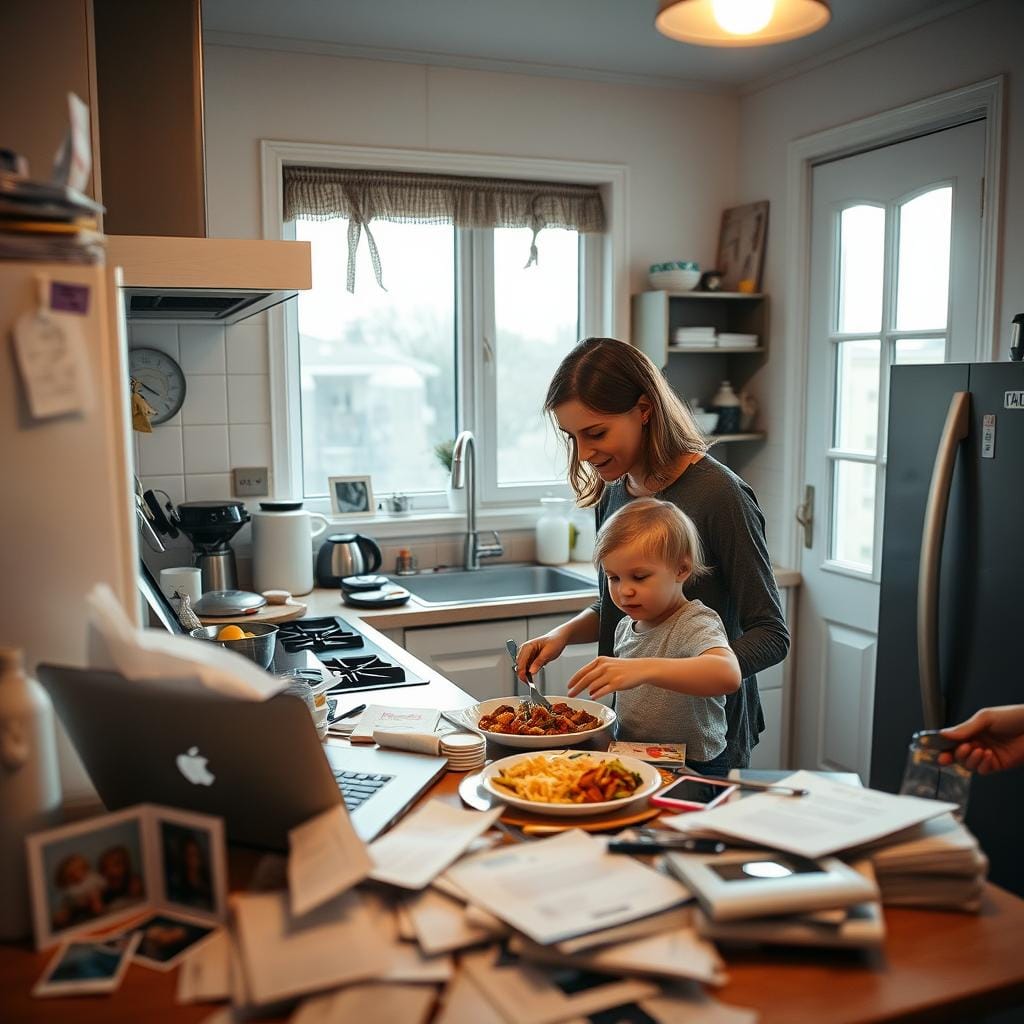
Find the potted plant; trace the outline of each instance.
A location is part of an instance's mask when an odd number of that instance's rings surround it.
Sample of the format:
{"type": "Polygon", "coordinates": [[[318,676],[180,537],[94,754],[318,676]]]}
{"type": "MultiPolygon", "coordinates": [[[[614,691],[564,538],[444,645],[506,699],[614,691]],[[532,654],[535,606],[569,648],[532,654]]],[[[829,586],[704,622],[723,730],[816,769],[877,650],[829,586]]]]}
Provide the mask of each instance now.
{"type": "Polygon", "coordinates": [[[446,487],[449,509],[455,512],[464,512],[466,508],[466,495],[465,488],[455,489],[451,488],[451,472],[455,439],[448,439],[434,445],[433,450],[436,460],[446,469],[446,487]]]}

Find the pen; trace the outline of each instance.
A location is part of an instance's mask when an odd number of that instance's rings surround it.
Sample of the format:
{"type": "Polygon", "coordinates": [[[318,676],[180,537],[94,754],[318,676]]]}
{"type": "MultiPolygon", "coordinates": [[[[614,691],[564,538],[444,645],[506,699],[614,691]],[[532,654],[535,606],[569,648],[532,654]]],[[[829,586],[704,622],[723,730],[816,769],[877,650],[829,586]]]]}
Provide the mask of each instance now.
{"type": "Polygon", "coordinates": [[[360,704],[343,713],[335,715],[331,720],[332,723],[349,718],[364,711],[366,708],[366,704],[360,704]]]}
{"type": "Polygon", "coordinates": [[[656,839],[641,836],[635,839],[620,839],[610,840],[607,845],[607,853],[632,854],[645,854],[672,851],[719,854],[726,850],[726,844],[720,841],[706,838],[667,837],[656,839]]]}

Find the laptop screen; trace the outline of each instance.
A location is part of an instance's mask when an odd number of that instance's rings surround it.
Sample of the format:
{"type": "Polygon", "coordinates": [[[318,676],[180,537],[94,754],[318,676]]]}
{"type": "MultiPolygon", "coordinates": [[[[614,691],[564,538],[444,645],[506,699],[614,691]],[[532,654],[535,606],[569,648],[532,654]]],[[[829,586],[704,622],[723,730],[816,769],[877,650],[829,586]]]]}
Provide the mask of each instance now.
{"type": "Polygon", "coordinates": [[[138,587],[145,604],[144,608],[149,626],[162,627],[175,634],[182,634],[186,632],[178,620],[176,612],[145,562],[140,557],[139,564],[138,587]]]}

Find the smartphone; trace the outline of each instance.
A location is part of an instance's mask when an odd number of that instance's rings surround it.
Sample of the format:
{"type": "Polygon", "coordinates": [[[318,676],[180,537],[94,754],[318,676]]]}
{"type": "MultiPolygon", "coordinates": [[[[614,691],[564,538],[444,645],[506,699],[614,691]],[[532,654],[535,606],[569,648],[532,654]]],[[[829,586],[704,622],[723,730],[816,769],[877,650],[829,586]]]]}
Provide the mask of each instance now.
{"type": "Polygon", "coordinates": [[[651,798],[650,802],[655,805],[680,811],[708,810],[722,802],[738,788],[735,784],[725,779],[717,779],[700,776],[684,775],[677,781],[651,798]]]}

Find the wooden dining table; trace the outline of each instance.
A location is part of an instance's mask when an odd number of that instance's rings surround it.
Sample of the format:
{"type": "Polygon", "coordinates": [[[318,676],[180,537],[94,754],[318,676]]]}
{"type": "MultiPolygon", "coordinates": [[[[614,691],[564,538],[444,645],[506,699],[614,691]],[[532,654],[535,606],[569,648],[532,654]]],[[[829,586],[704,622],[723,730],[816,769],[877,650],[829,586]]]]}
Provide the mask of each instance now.
{"type": "MultiPolygon", "coordinates": [[[[729,980],[713,994],[728,1004],[756,1009],[763,1024],[849,1024],[888,1021],[979,1021],[986,1012],[1024,1005],[1024,901],[994,885],[987,885],[979,914],[886,908],[887,937],[883,948],[876,952],[777,949],[723,950],[729,980]]],[[[37,952],[27,943],[0,945],[0,1023],[5,1024],[119,1024],[199,1024],[215,1010],[215,1005],[176,1004],[177,971],[160,972],[132,964],[117,992],[110,995],[38,999],[29,993],[53,952],[37,952]]],[[[229,855],[230,886],[234,891],[247,889],[254,874],[266,874],[265,853],[233,845],[229,855]]],[[[459,804],[457,787],[463,776],[449,772],[423,796],[459,804]]]]}

